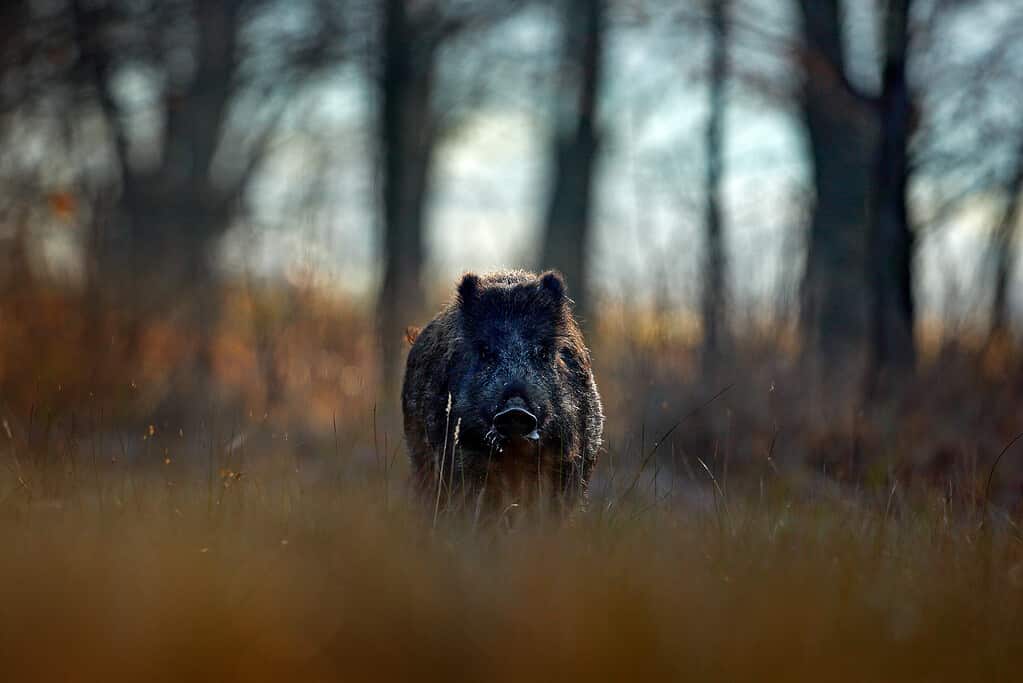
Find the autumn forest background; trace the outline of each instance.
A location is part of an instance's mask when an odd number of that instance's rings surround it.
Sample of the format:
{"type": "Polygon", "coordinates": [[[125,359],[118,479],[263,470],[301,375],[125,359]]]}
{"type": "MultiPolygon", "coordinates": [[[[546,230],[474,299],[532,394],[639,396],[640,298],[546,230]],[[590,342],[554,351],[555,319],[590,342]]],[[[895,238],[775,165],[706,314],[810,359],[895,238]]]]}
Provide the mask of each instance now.
{"type": "Polygon", "coordinates": [[[608,651],[632,673],[819,678],[823,666],[840,678],[1007,679],[1022,626],[1023,368],[1019,258],[1023,183],[1023,6],[1013,0],[13,0],[0,5],[0,529],[19,552],[0,575],[12,669],[58,676],[209,675],[267,680],[297,671],[328,678],[383,639],[412,643],[384,668],[399,679],[425,661],[439,677],[521,677],[539,670],[572,676],[614,671],[608,651]],[[608,420],[587,512],[571,529],[497,523],[503,540],[481,543],[479,520],[452,520],[441,545],[416,546],[447,518],[420,519],[403,505],[406,467],[397,404],[408,326],[426,323],[466,269],[560,269],[588,338],[608,420]],[[102,619],[137,649],[121,660],[81,635],[97,622],[96,607],[134,601],[143,613],[102,619]],[[25,624],[54,623],[39,607],[57,593],[74,609],[57,617],[70,648],[50,660],[25,624]],[[548,603],[561,615],[524,646],[547,657],[518,659],[509,644],[548,603]],[[852,639],[874,654],[857,660],[836,645],[852,639]],[[543,568],[573,572],[579,583],[547,582],[543,568]],[[343,603],[359,617],[325,615],[317,606],[343,603]],[[926,658],[957,642],[960,659],[926,658]],[[161,654],[158,639],[177,641],[181,656],[161,654]],[[629,639],[615,636],[614,619],[635,626],[629,639]],[[692,592],[671,579],[681,561],[692,592]],[[269,567],[239,581],[235,567],[269,567]],[[505,595],[486,582],[495,574],[512,589],[505,595]],[[786,598],[806,591],[816,608],[786,598]],[[176,588],[151,591],[158,575],[176,588]],[[575,636],[598,625],[589,645],[575,636]],[[421,566],[425,584],[403,572],[421,566]]]}

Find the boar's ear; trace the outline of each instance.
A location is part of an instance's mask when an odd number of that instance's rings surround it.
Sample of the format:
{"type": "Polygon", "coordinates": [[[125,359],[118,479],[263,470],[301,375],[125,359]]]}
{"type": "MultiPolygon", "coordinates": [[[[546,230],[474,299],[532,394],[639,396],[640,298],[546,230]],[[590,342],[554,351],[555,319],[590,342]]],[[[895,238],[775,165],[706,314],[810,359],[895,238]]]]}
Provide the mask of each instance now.
{"type": "Polygon", "coordinates": [[[416,326],[408,326],[405,330],[405,339],[409,346],[413,345],[417,339],[421,331],[421,328],[416,326]]]}
{"type": "Polygon", "coordinates": [[[470,272],[464,275],[458,287],[458,300],[460,307],[464,310],[470,309],[479,297],[480,289],[480,278],[475,274],[470,272]]]}
{"type": "Polygon", "coordinates": [[[542,274],[540,280],[541,289],[549,295],[556,305],[561,306],[566,306],[569,302],[565,283],[563,277],[559,271],[551,270],[542,274]]]}

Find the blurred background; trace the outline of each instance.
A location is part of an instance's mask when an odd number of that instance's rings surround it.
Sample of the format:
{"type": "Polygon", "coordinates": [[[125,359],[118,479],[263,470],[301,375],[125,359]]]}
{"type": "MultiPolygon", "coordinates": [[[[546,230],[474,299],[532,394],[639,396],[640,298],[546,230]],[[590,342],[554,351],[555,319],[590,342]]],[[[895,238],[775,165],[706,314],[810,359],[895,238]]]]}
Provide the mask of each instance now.
{"type": "MultiPolygon", "coordinates": [[[[36,459],[63,457],[83,434],[110,435],[123,457],[158,463],[189,455],[181,442],[201,430],[234,447],[242,437],[363,462],[404,462],[396,409],[408,325],[423,325],[451,293],[461,272],[507,267],[558,268],[565,274],[593,352],[608,417],[606,458],[638,461],[671,429],[658,471],[754,472],[786,466],[840,482],[921,481],[944,487],[958,471],[986,469],[1023,424],[1018,255],[1023,167],[1023,6],[1014,0],[164,0],[8,0],[0,10],[0,410],[6,437],[36,459]]],[[[997,491],[1011,501],[1023,496],[1021,469],[1007,461],[998,472],[997,491]]]]}

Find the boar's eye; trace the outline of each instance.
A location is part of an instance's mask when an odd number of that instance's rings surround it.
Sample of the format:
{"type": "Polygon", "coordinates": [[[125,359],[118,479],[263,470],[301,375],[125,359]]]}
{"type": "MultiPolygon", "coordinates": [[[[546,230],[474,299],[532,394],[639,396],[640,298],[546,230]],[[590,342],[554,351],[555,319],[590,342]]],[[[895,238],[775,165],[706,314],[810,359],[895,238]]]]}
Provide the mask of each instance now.
{"type": "Polygon", "coordinates": [[[485,344],[481,343],[477,345],[477,354],[479,359],[483,362],[490,362],[493,358],[493,354],[490,348],[485,344]]]}
{"type": "Polygon", "coordinates": [[[543,345],[536,345],[534,348],[534,354],[537,359],[544,362],[552,362],[554,355],[553,350],[543,345]]]}

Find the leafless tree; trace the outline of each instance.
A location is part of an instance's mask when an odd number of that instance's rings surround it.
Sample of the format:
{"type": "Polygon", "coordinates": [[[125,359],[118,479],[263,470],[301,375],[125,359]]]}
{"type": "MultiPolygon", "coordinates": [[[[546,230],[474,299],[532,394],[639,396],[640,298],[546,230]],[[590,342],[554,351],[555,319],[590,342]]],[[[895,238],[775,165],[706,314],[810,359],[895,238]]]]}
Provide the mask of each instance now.
{"type": "Polygon", "coordinates": [[[871,312],[870,383],[875,386],[881,375],[892,372],[911,370],[915,363],[913,282],[912,278],[913,238],[907,204],[907,186],[909,178],[909,144],[913,106],[907,78],[907,56],[910,36],[909,22],[912,0],[888,0],[884,15],[884,37],[885,51],[881,99],[877,107],[881,140],[877,151],[870,228],[870,282],[872,298],[871,312]]]}
{"type": "Polygon", "coordinates": [[[78,79],[91,88],[110,134],[120,185],[120,218],[104,238],[100,255],[106,278],[124,272],[136,293],[145,293],[138,305],[162,308],[181,300],[181,293],[201,291],[213,281],[212,249],[230,226],[252,178],[265,157],[281,117],[300,83],[318,70],[331,65],[343,40],[334,7],[311,2],[304,7],[311,12],[304,30],[293,35],[268,36],[261,29],[276,8],[264,0],[197,0],[162,3],[152,7],[124,2],[89,3],[72,0],[78,79]],[[123,78],[141,73],[152,96],[145,103],[124,94],[123,78]],[[148,115],[157,121],[141,141],[136,130],[138,117],[148,115]],[[141,160],[137,150],[144,145],[156,148],[141,160]],[[243,128],[231,117],[246,108],[243,128]]]}
{"type": "Polygon", "coordinates": [[[430,167],[438,132],[431,98],[435,80],[436,54],[442,32],[440,27],[429,27],[427,23],[438,19],[417,15],[405,0],[387,0],[384,6],[381,48],[379,148],[381,157],[384,273],[379,293],[378,309],[385,383],[391,388],[396,387],[398,374],[397,360],[401,328],[412,320],[423,304],[421,275],[423,264],[423,212],[427,195],[430,167]]]}
{"type": "Polygon", "coordinates": [[[833,362],[856,357],[863,349],[867,337],[866,230],[877,127],[873,100],[850,82],[843,50],[844,28],[838,0],[799,0],[803,42],[799,54],[803,75],[800,109],[807,136],[815,199],[810,222],[807,257],[802,287],[801,323],[806,350],[833,362]]]}
{"type": "Polygon", "coordinates": [[[726,104],[725,93],[728,65],[729,19],[729,2],[712,0],[710,7],[711,46],[709,84],[709,112],[705,134],[706,164],[705,175],[705,260],[702,280],[703,350],[705,369],[712,369],[721,354],[727,331],[725,317],[727,309],[727,264],[723,232],[722,197],[724,130],[726,104]]]}
{"type": "Polygon", "coordinates": [[[562,0],[562,48],[552,147],[552,173],[540,262],[542,268],[556,268],[564,274],[572,290],[579,317],[586,321],[590,312],[588,297],[588,248],[591,229],[593,179],[600,145],[600,137],[596,121],[602,74],[606,16],[606,3],[602,0],[562,0]]]}
{"type": "Polygon", "coordinates": [[[377,306],[383,380],[386,394],[393,395],[400,376],[399,361],[404,329],[421,314],[424,300],[423,285],[425,209],[429,196],[434,155],[438,142],[472,104],[465,102],[440,102],[444,88],[451,89],[451,84],[440,85],[441,76],[439,72],[441,51],[455,40],[489,27],[519,7],[516,2],[481,2],[385,0],[380,17],[380,37],[377,56],[378,115],[377,142],[380,165],[383,275],[377,306]]]}

